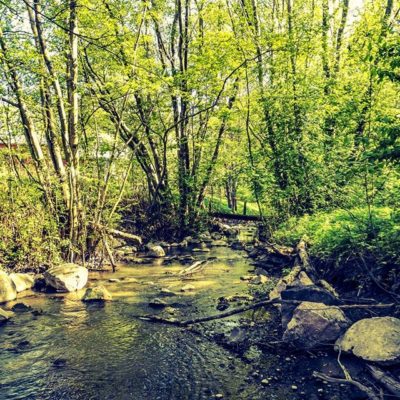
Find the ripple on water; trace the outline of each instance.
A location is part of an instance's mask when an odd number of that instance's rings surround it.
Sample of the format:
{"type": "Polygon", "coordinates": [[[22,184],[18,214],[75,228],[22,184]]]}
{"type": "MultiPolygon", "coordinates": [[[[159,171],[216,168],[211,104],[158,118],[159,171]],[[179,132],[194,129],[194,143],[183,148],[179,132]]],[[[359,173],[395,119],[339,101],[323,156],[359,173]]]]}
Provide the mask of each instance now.
{"type": "Polygon", "coordinates": [[[239,254],[228,249],[219,248],[206,256],[218,256],[219,260],[206,267],[204,274],[200,274],[190,281],[196,288],[195,292],[188,294],[179,292],[180,287],[188,282],[166,277],[165,270],[178,270],[183,267],[176,263],[166,267],[158,265],[123,267],[115,274],[97,274],[98,283],[106,285],[117,300],[103,305],[82,303],[77,295],[54,299],[42,295],[24,299],[26,303],[43,310],[44,314],[34,319],[30,313],[19,314],[11,324],[0,327],[0,399],[14,400],[19,399],[77,399],[81,400],[102,399],[166,399],[210,399],[212,394],[223,393],[231,399],[262,399],[258,388],[244,383],[252,367],[231,357],[228,351],[215,344],[180,328],[143,322],[132,316],[151,312],[147,305],[149,298],[156,297],[160,287],[168,287],[179,294],[171,302],[189,306],[179,309],[178,313],[189,313],[193,309],[202,314],[214,312],[218,297],[238,293],[244,285],[238,278],[247,272],[249,265],[239,254]],[[110,276],[117,278],[137,278],[139,282],[108,283],[110,276]],[[153,281],[155,285],[142,285],[143,280],[153,281]],[[19,347],[22,341],[28,341],[27,346],[19,347]]]}

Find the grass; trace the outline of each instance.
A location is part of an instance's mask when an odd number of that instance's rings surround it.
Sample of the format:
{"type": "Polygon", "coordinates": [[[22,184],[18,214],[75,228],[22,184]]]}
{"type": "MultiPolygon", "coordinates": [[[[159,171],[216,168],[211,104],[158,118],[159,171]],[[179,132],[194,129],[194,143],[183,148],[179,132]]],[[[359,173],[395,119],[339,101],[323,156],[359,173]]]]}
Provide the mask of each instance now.
{"type": "MultiPolygon", "coordinates": [[[[207,209],[209,209],[211,201],[211,208],[213,212],[218,212],[230,214],[244,214],[244,201],[238,201],[237,207],[237,211],[233,212],[231,208],[228,207],[227,200],[225,199],[214,198],[211,200],[210,198],[206,198],[204,202],[207,209]]],[[[251,215],[258,216],[259,212],[258,207],[256,202],[247,202],[246,209],[246,215],[251,215]]]]}
{"type": "Polygon", "coordinates": [[[280,227],[274,234],[275,239],[279,242],[294,246],[302,237],[308,242],[310,255],[324,263],[326,268],[336,268],[340,269],[346,266],[347,270],[351,276],[351,267],[363,265],[367,262],[369,266],[380,274],[387,276],[392,275],[393,280],[399,274],[400,258],[400,212],[387,207],[374,207],[369,215],[367,208],[357,208],[349,210],[335,210],[331,212],[318,213],[311,216],[307,215],[296,219],[291,219],[280,227]]]}

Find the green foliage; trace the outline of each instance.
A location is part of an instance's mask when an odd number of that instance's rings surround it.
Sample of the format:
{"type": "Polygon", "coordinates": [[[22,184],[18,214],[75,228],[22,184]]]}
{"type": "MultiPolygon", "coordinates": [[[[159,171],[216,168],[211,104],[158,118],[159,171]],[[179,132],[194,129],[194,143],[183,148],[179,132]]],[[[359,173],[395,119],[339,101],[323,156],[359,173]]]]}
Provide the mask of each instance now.
{"type": "Polygon", "coordinates": [[[276,239],[282,242],[294,245],[303,237],[310,245],[309,251],[312,256],[328,265],[338,265],[366,261],[375,266],[400,266],[400,255],[398,251],[400,244],[400,212],[387,207],[373,207],[370,214],[367,208],[357,208],[349,210],[336,210],[329,213],[323,212],[311,216],[307,215],[300,218],[293,218],[283,225],[274,234],[276,239]]]}
{"type": "Polygon", "coordinates": [[[13,182],[10,180],[1,183],[0,188],[0,264],[7,267],[19,270],[37,270],[39,267],[48,265],[55,262],[59,259],[61,243],[58,228],[53,217],[43,205],[41,192],[29,182],[13,182]]]}

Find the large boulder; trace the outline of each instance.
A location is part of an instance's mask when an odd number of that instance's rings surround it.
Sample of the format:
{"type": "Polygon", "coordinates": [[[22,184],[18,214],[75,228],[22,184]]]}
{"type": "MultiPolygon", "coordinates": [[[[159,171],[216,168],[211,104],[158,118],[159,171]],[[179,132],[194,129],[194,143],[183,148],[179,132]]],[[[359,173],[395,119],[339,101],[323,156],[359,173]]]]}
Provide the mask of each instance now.
{"type": "Polygon", "coordinates": [[[284,290],[280,294],[280,299],[285,300],[291,301],[294,303],[283,303],[280,308],[281,310],[282,325],[284,329],[290,320],[291,320],[293,313],[297,306],[296,302],[308,302],[321,303],[327,305],[338,305],[338,299],[325,289],[318,287],[315,285],[304,285],[300,283],[296,286],[289,286],[284,290]]]}
{"type": "Polygon", "coordinates": [[[30,289],[34,286],[35,280],[35,278],[33,274],[23,273],[11,273],[10,276],[11,280],[14,282],[16,289],[17,293],[30,289]]]}
{"type": "Polygon", "coordinates": [[[112,300],[112,296],[110,293],[104,286],[100,285],[92,288],[88,288],[85,293],[82,299],[82,301],[88,302],[95,301],[110,301],[112,300]]]}
{"type": "Polygon", "coordinates": [[[84,267],[71,263],[66,263],[51,268],[44,272],[44,277],[47,285],[59,292],[71,292],[76,291],[82,289],[86,285],[88,278],[88,270],[84,267]]]}
{"type": "Polygon", "coordinates": [[[0,308],[0,324],[1,324],[8,321],[8,320],[14,316],[14,313],[9,311],[4,310],[0,308]]]}
{"type": "Polygon", "coordinates": [[[292,317],[287,326],[283,336],[283,340],[303,349],[309,349],[324,344],[334,342],[344,331],[350,324],[349,320],[345,316],[341,309],[335,306],[328,306],[322,303],[306,302],[302,302],[295,310],[292,317]]]}
{"type": "Polygon", "coordinates": [[[17,296],[17,291],[14,283],[10,277],[6,272],[2,271],[0,271],[0,303],[9,301],[14,300],[17,296]]]}
{"type": "Polygon", "coordinates": [[[335,345],[335,349],[351,353],[367,361],[380,363],[384,365],[390,365],[400,363],[400,319],[392,317],[375,317],[360,320],[352,325],[345,333],[342,337],[338,339],[335,345]]]}
{"type": "Polygon", "coordinates": [[[147,247],[148,250],[147,255],[149,257],[158,258],[165,257],[165,255],[166,255],[164,250],[160,245],[148,244],[147,247]]]}

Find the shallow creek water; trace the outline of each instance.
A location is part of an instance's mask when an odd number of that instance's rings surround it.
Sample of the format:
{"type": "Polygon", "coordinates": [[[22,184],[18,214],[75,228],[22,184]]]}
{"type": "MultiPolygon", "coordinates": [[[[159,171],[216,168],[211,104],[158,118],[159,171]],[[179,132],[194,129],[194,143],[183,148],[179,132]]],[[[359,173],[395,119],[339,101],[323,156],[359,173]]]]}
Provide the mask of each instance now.
{"type": "MultiPolygon", "coordinates": [[[[90,274],[90,286],[104,284],[112,294],[114,300],[105,304],[86,304],[80,301],[80,293],[72,293],[67,295],[35,294],[23,297],[23,302],[36,310],[44,310],[42,315],[34,316],[30,313],[19,313],[11,322],[0,327],[0,399],[150,399],[210,399],[216,394],[221,394],[230,399],[266,399],[265,387],[248,381],[253,367],[214,342],[181,328],[138,320],[135,316],[163,312],[149,307],[149,301],[159,296],[159,288],[167,288],[178,295],[162,298],[177,309],[175,318],[195,317],[217,313],[215,308],[219,297],[247,293],[247,284],[239,279],[252,268],[242,252],[232,250],[226,247],[218,247],[207,253],[195,255],[196,259],[218,257],[205,267],[204,271],[184,281],[173,276],[184,267],[176,261],[164,266],[157,260],[149,264],[122,266],[115,272],[94,272],[90,274]],[[195,290],[183,293],[179,290],[186,284],[194,285],[195,290]],[[109,283],[109,279],[122,280],[109,283]]],[[[222,323],[225,328],[235,327],[239,316],[224,319],[222,323]]],[[[286,398],[282,395],[267,398],[286,398]]]]}

